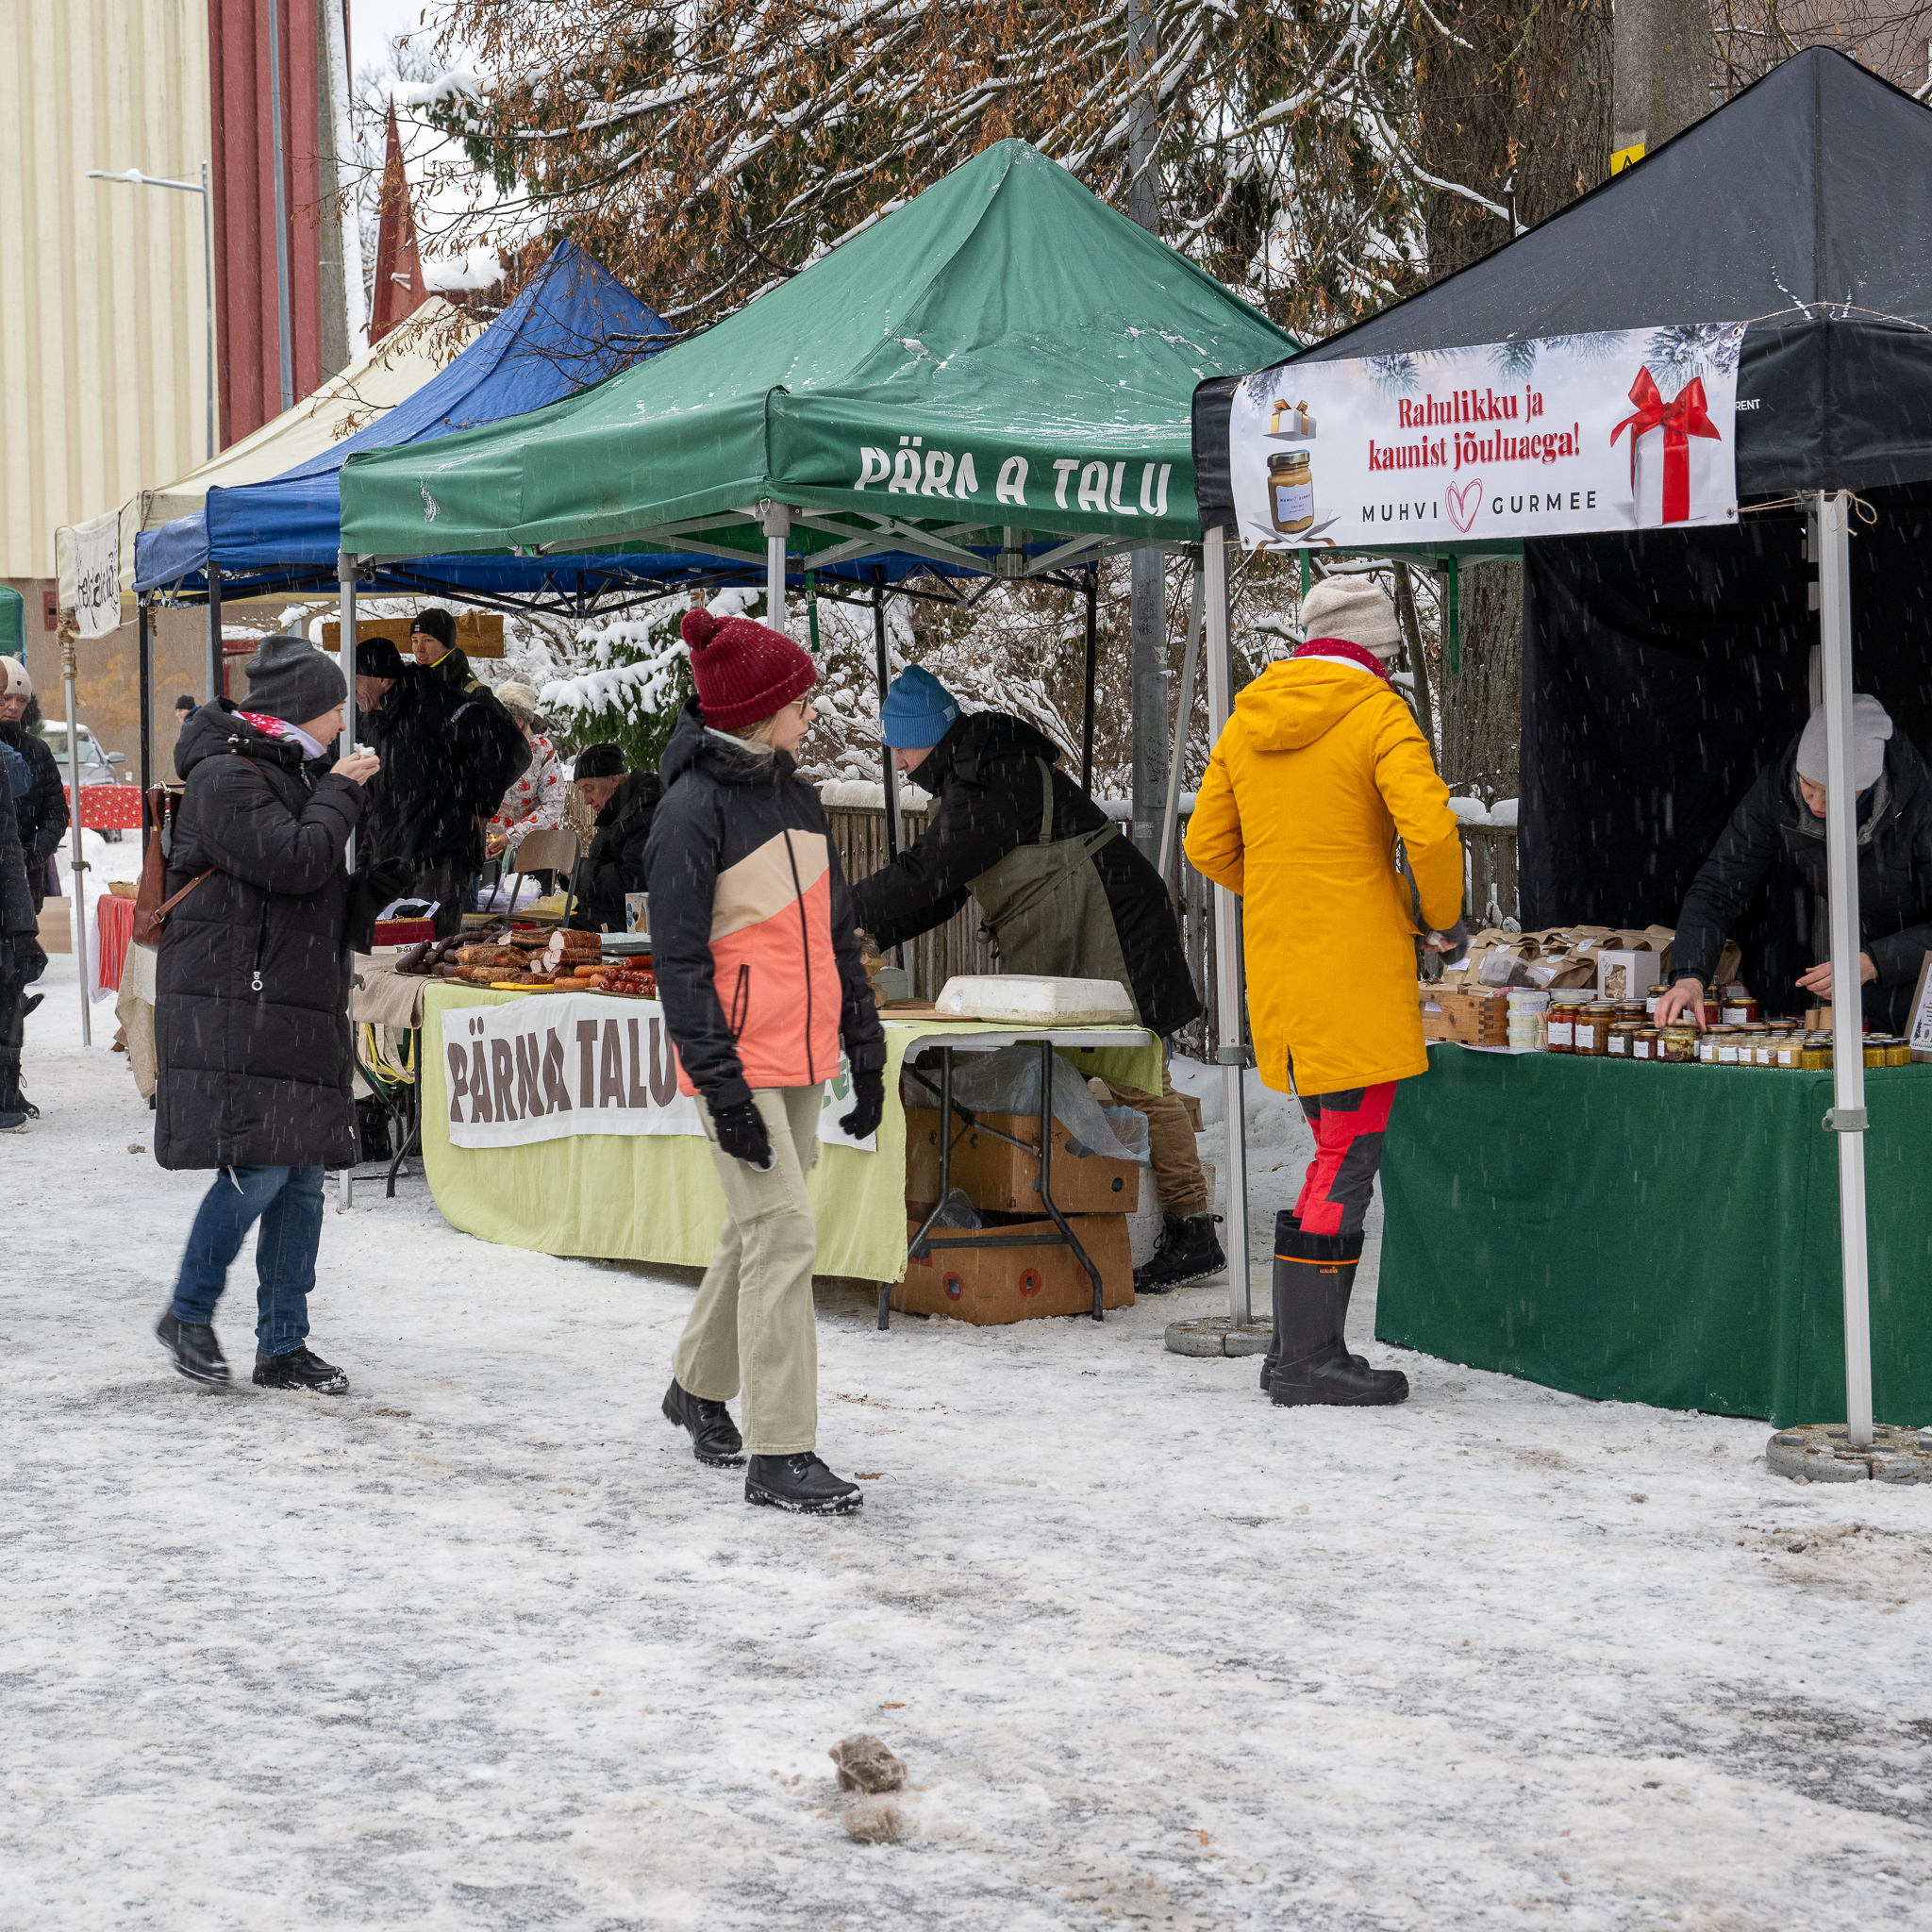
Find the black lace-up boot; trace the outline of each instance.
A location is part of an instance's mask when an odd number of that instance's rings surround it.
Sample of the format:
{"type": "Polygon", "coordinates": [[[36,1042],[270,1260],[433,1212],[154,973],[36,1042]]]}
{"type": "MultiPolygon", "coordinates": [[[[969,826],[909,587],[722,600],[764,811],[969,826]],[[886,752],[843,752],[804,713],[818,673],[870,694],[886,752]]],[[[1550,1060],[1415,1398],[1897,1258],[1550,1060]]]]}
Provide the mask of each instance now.
{"type": "Polygon", "coordinates": [[[673,1379],[660,1406],[666,1420],[690,1431],[696,1459],[705,1464],[719,1467],[740,1467],[744,1461],[741,1438],[724,1402],[695,1397],[673,1379]]]}

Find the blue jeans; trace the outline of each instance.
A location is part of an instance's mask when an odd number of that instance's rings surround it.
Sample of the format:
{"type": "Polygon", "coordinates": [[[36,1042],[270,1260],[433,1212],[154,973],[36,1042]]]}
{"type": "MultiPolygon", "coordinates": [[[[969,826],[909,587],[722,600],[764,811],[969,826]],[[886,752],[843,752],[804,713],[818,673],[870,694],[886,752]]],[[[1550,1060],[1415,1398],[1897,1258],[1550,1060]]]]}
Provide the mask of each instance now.
{"type": "Polygon", "coordinates": [[[320,1165],[299,1167],[247,1165],[221,1170],[200,1207],[189,1236],[172,1304],[174,1318],[184,1324],[209,1325],[227,1274],[252,1224],[260,1220],[257,1244],[258,1299],[257,1348],[265,1357],[284,1356],[300,1348],[308,1337],[307,1296],[313,1284],[324,1210],[324,1167],[320,1165]]]}

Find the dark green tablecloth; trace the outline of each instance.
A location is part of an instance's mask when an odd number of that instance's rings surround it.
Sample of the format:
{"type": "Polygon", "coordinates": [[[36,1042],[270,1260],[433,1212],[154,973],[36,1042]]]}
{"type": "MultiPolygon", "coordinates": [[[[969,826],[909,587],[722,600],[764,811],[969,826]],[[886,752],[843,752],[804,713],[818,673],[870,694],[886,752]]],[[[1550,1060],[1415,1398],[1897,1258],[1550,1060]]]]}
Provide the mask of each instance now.
{"type": "MultiPolygon", "coordinates": [[[[1536,1055],[1510,1056],[1434,1045],[1428,1074],[1399,1085],[1382,1170],[1386,1214],[1375,1330],[1381,1340],[1591,1396],[1766,1418],[1778,1424],[1845,1420],[1836,1139],[1820,1125],[1831,1099],[1831,1075],[1536,1055]]],[[[1932,1066],[1868,1072],[1867,1170],[1874,1408],[1880,1422],[1932,1424],[1932,1066]]]]}

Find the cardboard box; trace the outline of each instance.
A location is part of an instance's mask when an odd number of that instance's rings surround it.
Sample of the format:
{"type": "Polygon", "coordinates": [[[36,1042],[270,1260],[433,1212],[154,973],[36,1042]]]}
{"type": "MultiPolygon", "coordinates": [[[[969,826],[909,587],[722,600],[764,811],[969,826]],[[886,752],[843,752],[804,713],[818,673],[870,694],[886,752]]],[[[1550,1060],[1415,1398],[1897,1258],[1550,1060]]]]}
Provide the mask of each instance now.
{"type": "MultiPolygon", "coordinates": [[[[906,1276],[891,1291],[891,1307],[907,1312],[948,1316],[980,1325],[995,1325],[1046,1316],[1091,1313],[1092,1283],[1065,1242],[1041,1239],[1058,1233],[1048,1219],[977,1230],[941,1228],[932,1231],[924,1259],[908,1259],[906,1276]],[[974,1247],[963,1243],[991,1235],[1014,1240],[1011,1245],[974,1247]]],[[[1070,1223],[1101,1274],[1105,1308],[1134,1305],[1126,1217],[1122,1213],[1069,1216],[1070,1223]]],[[[908,1222],[908,1238],[917,1231],[918,1221],[908,1222]]]]}
{"type": "Polygon", "coordinates": [[[1916,1063],[1932,1062],[1932,953],[1927,953],[1923,960],[1910,1010],[1907,1035],[1912,1060],[1916,1063]]]}
{"type": "Polygon", "coordinates": [[[1597,974],[1595,986],[1604,998],[1621,1001],[1642,1001],[1651,986],[1662,983],[1662,962],[1659,955],[1652,950],[1605,947],[1594,954],[1597,974]]]}
{"type": "Polygon", "coordinates": [[[1508,1044],[1507,995],[1501,991],[1477,988],[1470,991],[1450,991],[1441,985],[1418,984],[1424,1034],[1426,1041],[1446,1041],[1474,1045],[1503,1047],[1508,1044]]]}
{"type": "MultiPolygon", "coordinates": [[[[1037,1144],[1040,1125],[1036,1115],[982,1114],[976,1118],[995,1133],[965,1128],[955,1115],[950,1174],[953,1186],[961,1188],[974,1207],[999,1212],[1029,1213],[1039,1208],[1037,1144]],[[1027,1143],[1027,1152],[995,1137],[1000,1133],[1027,1143]]],[[[1057,1120],[1053,1124],[1052,1182],[1055,1203],[1065,1214],[1127,1213],[1139,1205],[1140,1163],[1095,1155],[1076,1157],[1068,1150],[1068,1130],[1057,1120]]],[[[940,1115],[937,1108],[907,1109],[907,1198],[930,1203],[939,1197],[940,1164],[939,1144],[940,1115]]]]}
{"type": "Polygon", "coordinates": [[[38,937],[42,949],[49,955],[67,955],[73,951],[70,900],[64,896],[46,898],[39,915],[38,937]]]}

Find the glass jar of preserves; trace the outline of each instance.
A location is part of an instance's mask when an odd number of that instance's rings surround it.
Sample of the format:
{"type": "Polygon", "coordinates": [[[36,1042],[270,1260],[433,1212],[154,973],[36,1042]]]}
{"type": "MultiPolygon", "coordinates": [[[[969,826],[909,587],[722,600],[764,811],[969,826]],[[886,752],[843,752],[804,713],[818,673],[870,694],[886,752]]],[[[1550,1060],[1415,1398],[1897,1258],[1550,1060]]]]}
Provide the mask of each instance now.
{"type": "Polygon", "coordinates": [[[1740,1044],[1748,1058],[1748,1063],[1760,1068],[1770,1068],[1774,1064],[1770,1026],[1763,1023],[1756,1023],[1743,1028],[1744,1038],[1740,1044]]]}
{"type": "Polygon", "coordinates": [[[1574,1051],[1574,1022],[1582,1004],[1582,996],[1558,994],[1554,997],[1549,1011],[1548,1036],[1550,1052],[1569,1054],[1574,1051]]]}
{"type": "Polygon", "coordinates": [[[1683,1024],[1667,1026],[1661,1032],[1661,1058],[1667,1061],[1684,1063],[1695,1060],[1698,1057],[1698,1048],[1701,1036],[1698,1028],[1694,1024],[1683,1024]]]}
{"type": "Polygon", "coordinates": [[[1634,1058],[1634,1041],[1640,1029],[1639,1023],[1620,1019],[1611,1023],[1607,1030],[1607,1052],[1608,1056],[1629,1059],[1634,1058]]]}
{"type": "Polygon", "coordinates": [[[1706,1028],[1697,1038],[1695,1053],[1697,1060],[1703,1064],[1717,1065],[1719,1055],[1718,1028],[1706,1028]]]}
{"type": "Polygon", "coordinates": [[[1713,1060],[1718,1065],[1738,1065],[1743,1053],[1741,1029],[1736,1025],[1721,1024],[1711,1030],[1708,1036],[1714,1044],[1713,1060]]]}
{"type": "Polygon", "coordinates": [[[1670,990],[1667,986],[1657,985],[1647,988],[1643,1002],[1647,1018],[1654,1020],[1658,1000],[1670,990]]]}
{"type": "Polygon", "coordinates": [[[1654,1062],[1663,1058],[1662,1048],[1663,1037],[1661,1031],[1652,1024],[1637,1028],[1631,1041],[1631,1057],[1638,1060],[1654,1062]]]}
{"type": "Polygon", "coordinates": [[[1804,1041],[1802,1036],[1790,1028],[1775,1029],[1772,1036],[1773,1064],[1780,1069],[1790,1070],[1802,1068],[1804,1041]]]}
{"type": "Polygon", "coordinates": [[[1867,1035],[1863,1044],[1863,1063],[1868,1070],[1887,1065],[1886,1054],[1888,1042],[1883,1036],[1867,1035]]]}
{"type": "Polygon", "coordinates": [[[1728,1025],[1743,1025],[1757,1022],[1759,1016],[1757,1003],[1740,988],[1727,989],[1721,1004],[1720,1023],[1728,1025]]]}
{"type": "Polygon", "coordinates": [[[1614,1018],[1614,1008],[1607,1003],[1597,1002],[1579,1008],[1574,1021],[1574,1050],[1576,1054],[1593,1057],[1605,1057],[1608,1049],[1608,1031],[1614,1018]]]}
{"type": "Polygon", "coordinates": [[[1887,1062],[1888,1066],[1907,1066],[1912,1063],[1909,1040],[1902,1036],[1893,1036],[1889,1044],[1887,1062]]]}

